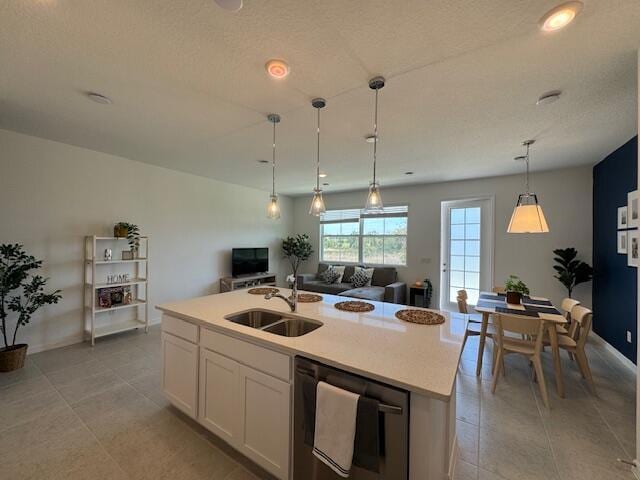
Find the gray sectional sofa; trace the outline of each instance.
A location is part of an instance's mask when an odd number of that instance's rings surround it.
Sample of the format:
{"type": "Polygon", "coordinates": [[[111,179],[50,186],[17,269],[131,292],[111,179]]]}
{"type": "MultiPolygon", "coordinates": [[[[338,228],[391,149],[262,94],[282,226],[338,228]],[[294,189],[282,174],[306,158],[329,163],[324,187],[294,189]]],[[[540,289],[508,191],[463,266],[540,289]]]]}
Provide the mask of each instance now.
{"type": "Polygon", "coordinates": [[[301,274],[297,275],[297,286],[299,290],[338,295],[355,298],[401,304],[406,304],[406,284],[397,280],[397,270],[393,267],[374,267],[373,277],[370,286],[354,288],[350,280],[355,271],[355,265],[346,265],[341,283],[328,284],[321,279],[320,274],[328,268],[330,264],[320,262],[317,273],[301,274]]]}

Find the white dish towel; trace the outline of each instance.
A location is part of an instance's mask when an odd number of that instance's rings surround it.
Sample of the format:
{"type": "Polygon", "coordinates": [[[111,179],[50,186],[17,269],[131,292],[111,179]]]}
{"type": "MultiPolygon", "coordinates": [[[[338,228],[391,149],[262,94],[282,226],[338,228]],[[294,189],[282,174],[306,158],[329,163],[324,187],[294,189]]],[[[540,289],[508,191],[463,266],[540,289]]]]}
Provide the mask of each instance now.
{"type": "Polygon", "coordinates": [[[317,385],[315,428],[314,445],[313,452],[315,456],[342,477],[348,478],[353,458],[357,411],[359,395],[339,388],[321,381],[317,385]]]}

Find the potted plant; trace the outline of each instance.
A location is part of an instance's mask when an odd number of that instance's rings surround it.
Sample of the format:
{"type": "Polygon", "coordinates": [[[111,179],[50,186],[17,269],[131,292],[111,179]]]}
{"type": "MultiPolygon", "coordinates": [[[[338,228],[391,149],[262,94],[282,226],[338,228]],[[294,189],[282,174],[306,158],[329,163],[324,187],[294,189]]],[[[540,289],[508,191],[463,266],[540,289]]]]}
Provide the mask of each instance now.
{"type": "Polygon", "coordinates": [[[585,262],[577,259],[577,250],[574,248],[567,248],[563,249],[557,249],[552,252],[557,256],[553,259],[557,264],[553,266],[554,270],[558,273],[554,277],[564,285],[568,292],[568,297],[571,298],[573,290],[577,285],[592,280],[593,276],[593,270],[591,266],[585,262]]]}
{"type": "Polygon", "coordinates": [[[523,296],[531,294],[529,289],[524,282],[514,275],[510,275],[508,279],[505,284],[506,298],[508,304],[520,304],[523,296]]]}
{"type": "Polygon", "coordinates": [[[313,251],[309,236],[306,234],[299,234],[295,236],[290,236],[283,240],[282,248],[284,257],[288,259],[292,268],[294,280],[293,284],[294,290],[297,282],[297,273],[299,268],[302,263],[310,258],[313,253],[313,251]]]}
{"type": "Polygon", "coordinates": [[[125,222],[118,222],[114,227],[114,236],[118,238],[127,238],[130,248],[134,258],[136,257],[139,249],[140,241],[140,237],[139,228],[137,225],[125,222]]]}
{"type": "Polygon", "coordinates": [[[1,244],[0,249],[0,328],[5,346],[0,349],[0,371],[7,372],[23,368],[28,344],[16,344],[17,333],[20,326],[28,324],[33,314],[44,305],[57,303],[62,297],[59,290],[45,294],[44,289],[48,279],[30,272],[41,267],[42,261],[26,253],[22,245],[18,244],[1,244]],[[12,334],[9,328],[9,315],[15,318],[15,327],[12,334]]]}

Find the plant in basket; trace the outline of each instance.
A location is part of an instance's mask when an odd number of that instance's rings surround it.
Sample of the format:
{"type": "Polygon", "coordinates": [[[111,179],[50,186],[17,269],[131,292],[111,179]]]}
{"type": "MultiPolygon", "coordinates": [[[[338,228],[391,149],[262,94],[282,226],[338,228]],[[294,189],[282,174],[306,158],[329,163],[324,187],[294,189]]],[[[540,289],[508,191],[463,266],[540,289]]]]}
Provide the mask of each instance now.
{"type": "Polygon", "coordinates": [[[507,303],[512,304],[520,304],[523,296],[530,294],[530,290],[522,280],[518,277],[514,275],[510,275],[508,279],[505,284],[505,288],[507,299],[507,303]]]}
{"type": "Polygon", "coordinates": [[[55,304],[62,298],[60,289],[49,293],[44,292],[48,279],[31,272],[42,267],[42,261],[26,253],[22,245],[18,244],[1,244],[0,249],[0,330],[5,347],[0,348],[0,371],[5,372],[23,368],[28,344],[16,344],[18,329],[22,326],[28,324],[33,314],[44,305],[55,304]],[[10,330],[10,321],[15,321],[15,328],[10,330]]]}

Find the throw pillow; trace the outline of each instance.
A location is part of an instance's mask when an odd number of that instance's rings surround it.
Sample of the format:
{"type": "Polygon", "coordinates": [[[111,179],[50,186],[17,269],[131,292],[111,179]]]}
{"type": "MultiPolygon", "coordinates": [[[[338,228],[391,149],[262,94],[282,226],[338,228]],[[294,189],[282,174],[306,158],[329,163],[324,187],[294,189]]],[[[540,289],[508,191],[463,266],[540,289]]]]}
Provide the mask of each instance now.
{"type": "Polygon", "coordinates": [[[326,283],[331,284],[336,282],[341,276],[341,274],[332,267],[330,267],[320,274],[321,279],[326,283]]]}
{"type": "Polygon", "coordinates": [[[332,268],[340,274],[340,275],[336,281],[335,283],[340,283],[343,281],[344,273],[346,267],[344,266],[332,266],[332,268]]]}
{"type": "Polygon", "coordinates": [[[352,283],[355,288],[359,288],[364,287],[370,285],[372,273],[373,273],[373,269],[368,269],[358,268],[355,272],[351,278],[352,283]],[[370,272],[367,271],[370,270],[370,272]]]}

